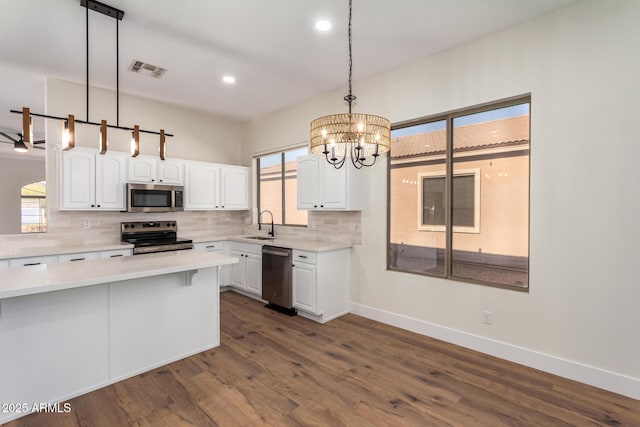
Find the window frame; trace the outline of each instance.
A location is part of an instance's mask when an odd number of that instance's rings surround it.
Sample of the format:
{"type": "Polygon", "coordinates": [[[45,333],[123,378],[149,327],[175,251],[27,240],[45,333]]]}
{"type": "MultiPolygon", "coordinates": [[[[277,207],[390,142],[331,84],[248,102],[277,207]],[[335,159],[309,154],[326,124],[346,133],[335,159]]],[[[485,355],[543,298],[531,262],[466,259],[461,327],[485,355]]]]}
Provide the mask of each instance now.
{"type": "MultiPolygon", "coordinates": [[[[308,228],[308,216],[307,219],[307,224],[290,224],[286,223],[286,188],[285,183],[286,175],[286,171],[284,166],[285,162],[285,156],[287,152],[298,150],[304,148],[309,148],[306,144],[304,145],[290,147],[276,151],[262,153],[258,155],[254,155],[256,162],[256,189],[257,219],[258,223],[260,220],[261,204],[261,191],[260,180],[261,176],[260,171],[260,158],[277,154],[280,155],[281,174],[280,179],[282,184],[281,187],[281,201],[282,223],[278,224],[274,223],[274,225],[292,227],[308,228]]],[[[297,172],[296,174],[296,182],[297,180],[297,172]]]]}
{"type": "MultiPolygon", "coordinates": [[[[460,233],[467,233],[480,234],[480,168],[459,169],[453,174],[454,178],[458,176],[474,176],[474,226],[459,226],[453,225],[453,232],[460,233]]],[[[419,231],[441,232],[445,232],[446,224],[440,225],[434,225],[424,224],[423,219],[423,192],[424,178],[445,178],[446,182],[446,171],[433,171],[431,172],[422,172],[417,174],[418,180],[417,190],[418,194],[417,203],[418,212],[417,219],[419,231]]]]}
{"type": "MultiPolygon", "coordinates": [[[[454,169],[453,140],[453,122],[454,118],[527,103],[529,104],[529,128],[528,159],[529,163],[528,178],[528,195],[527,240],[527,258],[529,267],[527,269],[527,287],[522,287],[456,276],[452,275],[452,258],[453,230],[447,232],[446,227],[452,222],[452,204],[450,199],[445,205],[445,217],[446,221],[445,228],[446,235],[445,254],[445,270],[444,275],[431,274],[427,272],[410,271],[392,267],[391,234],[391,172],[392,168],[391,153],[387,162],[387,234],[386,249],[387,271],[424,276],[509,290],[526,293],[530,293],[531,261],[531,161],[532,157],[531,144],[531,131],[532,97],[530,92],[520,95],[436,114],[394,123],[390,126],[392,131],[414,126],[432,123],[445,120],[446,138],[446,153],[442,155],[444,159],[446,177],[445,184],[447,194],[451,194],[452,183],[448,177],[453,175],[454,169]]],[[[407,163],[405,159],[398,163],[407,163]]]]}

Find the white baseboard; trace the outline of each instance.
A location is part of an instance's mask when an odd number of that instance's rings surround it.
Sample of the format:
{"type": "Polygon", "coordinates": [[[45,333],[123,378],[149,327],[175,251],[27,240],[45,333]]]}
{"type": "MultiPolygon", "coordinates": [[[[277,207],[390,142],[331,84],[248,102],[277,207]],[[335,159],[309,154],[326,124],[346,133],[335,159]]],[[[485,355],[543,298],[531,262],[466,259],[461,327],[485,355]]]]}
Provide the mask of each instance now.
{"type": "Polygon", "coordinates": [[[360,304],[351,302],[351,313],[397,327],[507,360],[616,393],[640,400],[640,379],[613,372],[518,346],[484,337],[391,312],[360,304]]]}

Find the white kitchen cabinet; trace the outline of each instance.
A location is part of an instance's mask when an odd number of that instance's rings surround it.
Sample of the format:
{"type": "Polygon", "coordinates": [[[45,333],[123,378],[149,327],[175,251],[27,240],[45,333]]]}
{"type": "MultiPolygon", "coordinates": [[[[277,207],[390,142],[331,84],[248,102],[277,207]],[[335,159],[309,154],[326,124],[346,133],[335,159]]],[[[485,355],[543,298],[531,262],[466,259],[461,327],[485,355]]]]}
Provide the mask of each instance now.
{"type": "Polygon", "coordinates": [[[128,181],[138,183],[152,183],[172,185],[183,185],[184,181],[184,161],[175,159],[162,160],[157,156],[140,155],[129,160],[128,181]]]}
{"type": "Polygon", "coordinates": [[[189,161],[185,165],[185,195],[184,206],[185,210],[212,210],[218,208],[217,199],[217,195],[215,189],[219,183],[219,167],[215,164],[203,162],[189,161]]]}
{"type": "Polygon", "coordinates": [[[115,210],[120,211],[125,209],[125,193],[127,157],[124,153],[116,152],[101,155],[90,149],[77,147],[69,151],[60,151],[60,210],[115,210]]]}
{"type": "Polygon", "coordinates": [[[293,267],[293,282],[294,286],[292,296],[293,294],[293,304],[297,309],[304,310],[313,314],[319,314],[317,308],[317,295],[316,272],[316,265],[300,262],[296,262],[293,267]]]}
{"type": "Polygon", "coordinates": [[[339,250],[315,253],[306,251],[293,250],[293,287],[292,291],[293,305],[298,311],[298,315],[323,323],[343,315],[349,312],[350,304],[349,277],[350,249],[341,249],[339,250]]]}
{"type": "Polygon", "coordinates": [[[38,257],[33,257],[17,258],[9,260],[9,266],[12,267],[33,266],[38,265],[49,264],[58,262],[58,256],[40,256],[38,257]]]}
{"type": "Polygon", "coordinates": [[[170,185],[184,185],[184,161],[180,160],[172,159],[167,159],[165,160],[158,160],[158,178],[160,183],[170,185]]]}
{"type": "Polygon", "coordinates": [[[96,259],[100,259],[100,252],[86,252],[83,253],[62,254],[58,256],[58,262],[72,262],[89,260],[96,259]]]}
{"type": "Polygon", "coordinates": [[[245,210],[249,208],[249,168],[194,161],[186,161],[185,166],[185,210],[245,210]]]}
{"type": "Polygon", "coordinates": [[[244,210],[249,209],[249,168],[238,166],[234,166],[220,165],[220,190],[219,205],[221,209],[236,210],[244,210]]]}
{"type": "Polygon", "coordinates": [[[99,253],[99,257],[103,259],[108,258],[114,258],[126,256],[131,256],[132,254],[132,250],[130,249],[121,249],[119,250],[114,250],[102,251],[99,253]]]}
{"type": "MultiPolygon", "coordinates": [[[[210,242],[203,242],[194,244],[194,250],[199,250],[213,253],[217,253],[223,255],[228,255],[228,251],[226,245],[224,241],[214,241],[210,242]]],[[[220,287],[227,286],[231,285],[231,279],[232,269],[235,264],[231,265],[227,265],[221,266],[220,277],[220,287]]]]}
{"type": "Polygon", "coordinates": [[[363,171],[356,170],[346,163],[341,169],[336,169],[321,156],[315,155],[297,157],[297,171],[298,175],[297,182],[298,209],[315,210],[361,210],[364,203],[363,171]]]}
{"type": "Polygon", "coordinates": [[[231,278],[230,285],[255,297],[261,297],[262,291],[262,246],[255,244],[246,244],[235,242],[230,242],[230,256],[238,258],[239,263],[231,265],[231,278]]]}

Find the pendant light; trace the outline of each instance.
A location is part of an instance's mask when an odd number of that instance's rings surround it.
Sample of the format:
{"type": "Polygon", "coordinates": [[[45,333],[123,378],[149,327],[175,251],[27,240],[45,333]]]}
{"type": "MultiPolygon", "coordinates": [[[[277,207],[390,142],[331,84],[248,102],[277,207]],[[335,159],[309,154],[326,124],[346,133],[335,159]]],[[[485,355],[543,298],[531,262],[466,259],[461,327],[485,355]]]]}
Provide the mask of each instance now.
{"type": "Polygon", "coordinates": [[[321,117],[312,121],[310,125],[310,152],[317,154],[324,154],[327,161],[337,169],[342,168],[348,156],[356,170],[374,165],[378,156],[390,150],[390,123],[388,119],[374,115],[359,113],[352,113],[352,104],[356,99],[352,92],[352,0],[349,0],[348,37],[349,62],[348,77],[348,93],[343,99],[348,103],[348,113],[340,113],[321,117]],[[366,162],[369,155],[373,158],[370,162],[366,162]]]}
{"type": "Polygon", "coordinates": [[[160,141],[159,152],[159,156],[161,160],[165,160],[166,152],[166,147],[165,132],[162,128],[160,131],[160,141]]]}
{"type": "Polygon", "coordinates": [[[104,155],[107,151],[108,146],[107,135],[107,124],[106,120],[102,120],[101,122],[99,136],[99,154],[104,155]]]}
{"type": "Polygon", "coordinates": [[[62,128],[61,133],[62,149],[65,151],[75,148],[75,119],[74,115],[69,115],[67,120],[63,121],[61,126],[62,128]]]}
{"type": "Polygon", "coordinates": [[[33,139],[34,141],[33,132],[33,127],[32,118],[30,113],[30,109],[24,106],[22,111],[23,125],[22,144],[25,148],[25,151],[33,147],[33,139]]]}
{"type": "Polygon", "coordinates": [[[131,157],[137,157],[139,154],[140,145],[139,138],[139,126],[135,125],[133,130],[131,134],[131,157]]]}

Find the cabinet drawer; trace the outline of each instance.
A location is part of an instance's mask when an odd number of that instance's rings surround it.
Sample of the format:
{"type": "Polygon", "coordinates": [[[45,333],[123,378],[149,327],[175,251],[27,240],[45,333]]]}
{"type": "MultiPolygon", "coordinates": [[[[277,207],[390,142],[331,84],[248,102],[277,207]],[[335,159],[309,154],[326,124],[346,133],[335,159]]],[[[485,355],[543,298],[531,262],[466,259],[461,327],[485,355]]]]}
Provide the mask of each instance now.
{"type": "Polygon", "coordinates": [[[9,265],[11,267],[15,267],[35,265],[48,264],[57,262],[58,258],[57,256],[43,256],[41,257],[36,257],[22,258],[14,259],[10,260],[9,265]]]}
{"type": "Polygon", "coordinates": [[[294,250],[293,253],[293,258],[294,262],[301,262],[313,264],[316,264],[317,254],[314,252],[304,251],[298,250],[294,250]]]}
{"type": "Polygon", "coordinates": [[[88,253],[79,253],[65,254],[59,255],[58,260],[60,262],[81,261],[100,258],[100,252],[90,252],[88,253]]]}
{"type": "Polygon", "coordinates": [[[9,268],[9,261],[7,260],[0,260],[0,269],[9,268]]]}
{"type": "Polygon", "coordinates": [[[194,245],[194,249],[198,250],[213,251],[221,251],[225,249],[224,245],[224,241],[215,241],[213,242],[208,242],[198,243],[194,245]]]}
{"type": "Polygon", "coordinates": [[[256,244],[245,244],[244,247],[245,252],[260,255],[262,254],[262,245],[256,244]]]}
{"type": "Polygon", "coordinates": [[[132,250],[128,249],[121,249],[123,250],[118,250],[104,251],[100,252],[100,258],[104,259],[107,258],[114,258],[127,256],[131,256],[132,254],[132,250]]]}

